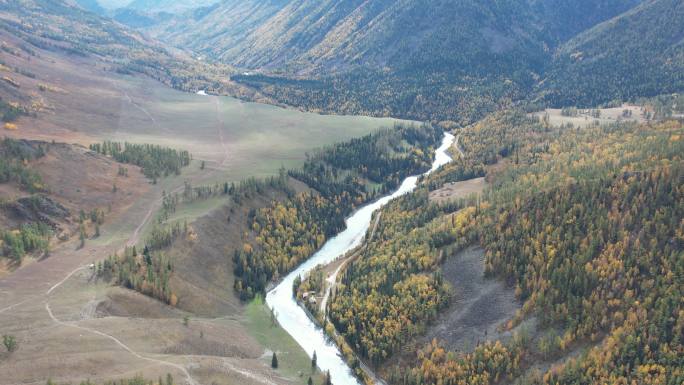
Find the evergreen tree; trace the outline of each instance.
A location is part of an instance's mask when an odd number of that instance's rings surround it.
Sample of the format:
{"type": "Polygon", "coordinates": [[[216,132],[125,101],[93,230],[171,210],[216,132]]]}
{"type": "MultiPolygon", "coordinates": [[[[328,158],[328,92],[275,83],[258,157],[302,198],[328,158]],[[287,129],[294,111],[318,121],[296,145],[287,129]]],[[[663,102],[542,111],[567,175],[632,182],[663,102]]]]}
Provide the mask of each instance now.
{"type": "Polygon", "coordinates": [[[278,359],[276,353],[277,352],[273,352],[271,364],[272,368],[277,369],[278,367],[278,359]]]}

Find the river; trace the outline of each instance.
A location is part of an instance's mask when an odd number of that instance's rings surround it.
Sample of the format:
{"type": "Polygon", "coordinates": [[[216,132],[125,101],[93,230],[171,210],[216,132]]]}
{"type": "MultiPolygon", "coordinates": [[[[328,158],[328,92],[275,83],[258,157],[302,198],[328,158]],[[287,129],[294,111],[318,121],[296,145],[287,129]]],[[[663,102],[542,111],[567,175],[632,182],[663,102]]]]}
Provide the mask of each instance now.
{"type": "MultiPolygon", "coordinates": [[[[311,357],[315,350],[317,357],[317,365],[321,370],[330,372],[332,383],[336,385],[360,385],[359,381],[353,376],[351,370],[343,359],[336,345],[329,341],[323,330],[317,327],[293,298],[292,289],[295,278],[299,276],[304,277],[307,273],[318,265],[329,263],[361,244],[370,225],[373,212],[386,204],[393,199],[412,191],[416,188],[418,176],[411,176],[406,178],[395,192],[366,205],[354,212],[346,221],[346,229],[327,241],[320,250],[295,270],[286,276],[274,289],[267,293],[266,302],[275,312],[280,326],[286,330],[305,351],[311,357]]],[[[455,136],[446,133],[441,145],[436,151],[435,157],[431,169],[423,175],[427,175],[452,160],[447,151],[453,142],[455,136]]]]}

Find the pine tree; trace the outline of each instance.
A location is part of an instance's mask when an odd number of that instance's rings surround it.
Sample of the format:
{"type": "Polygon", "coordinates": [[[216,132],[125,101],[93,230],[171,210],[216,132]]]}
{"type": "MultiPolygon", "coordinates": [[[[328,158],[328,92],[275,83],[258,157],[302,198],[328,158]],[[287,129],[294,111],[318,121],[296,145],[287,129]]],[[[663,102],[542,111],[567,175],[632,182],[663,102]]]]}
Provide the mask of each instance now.
{"type": "Polygon", "coordinates": [[[271,366],[273,367],[271,368],[277,369],[278,367],[278,359],[276,353],[277,352],[273,352],[271,366]]]}
{"type": "Polygon", "coordinates": [[[317,364],[317,356],[315,351],[314,350],[311,362],[312,372],[316,370],[317,364]]]}
{"type": "Polygon", "coordinates": [[[85,228],[83,224],[81,224],[80,227],[79,235],[80,243],[80,248],[83,248],[85,244],[86,236],[86,232],[85,228]]]}

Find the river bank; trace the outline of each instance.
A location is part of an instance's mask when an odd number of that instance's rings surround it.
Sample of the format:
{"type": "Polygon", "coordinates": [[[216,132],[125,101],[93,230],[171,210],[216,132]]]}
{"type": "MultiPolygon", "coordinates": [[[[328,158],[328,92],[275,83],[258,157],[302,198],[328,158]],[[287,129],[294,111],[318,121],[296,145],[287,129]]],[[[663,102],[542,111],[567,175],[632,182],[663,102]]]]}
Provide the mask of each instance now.
{"type": "MultiPolygon", "coordinates": [[[[419,175],[407,177],[395,192],[379,199],[359,209],[346,220],[346,229],[327,241],[319,251],[289,274],[273,289],[267,293],[266,300],[268,306],[272,308],[280,325],[291,335],[310,357],[316,352],[318,367],[324,371],[329,371],[333,382],[337,385],[359,385],[358,381],[342,357],[340,350],[325,333],[307,314],[299,305],[292,294],[293,284],[296,278],[305,276],[318,265],[325,265],[335,260],[361,245],[366,233],[370,226],[373,213],[393,199],[410,192],[417,186],[419,175]]],[[[454,140],[454,136],[450,134],[445,134],[441,146],[437,149],[432,166],[423,176],[430,173],[452,160],[447,152],[454,140]]]]}

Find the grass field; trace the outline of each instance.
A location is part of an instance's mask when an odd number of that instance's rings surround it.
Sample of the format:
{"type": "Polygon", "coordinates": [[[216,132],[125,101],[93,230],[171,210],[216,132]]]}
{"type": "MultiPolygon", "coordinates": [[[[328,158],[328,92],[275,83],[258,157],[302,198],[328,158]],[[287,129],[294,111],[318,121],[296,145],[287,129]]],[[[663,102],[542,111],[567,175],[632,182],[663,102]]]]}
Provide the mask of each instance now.
{"type": "Polygon", "coordinates": [[[293,167],[303,160],[306,152],[315,148],[363,135],[384,126],[392,126],[397,120],[362,117],[322,115],[262,104],[245,102],[229,97],[206,96],[179,92],[156,84],[152,81],[134,78],[126,78],[126,82],[120,86],[123,98],[117,127],[104,133],[104,137],[120,141],[151,142],[189,150],[195,159],[207,161],[207,167],[220,170],[232,180],[239,180],[249,176],[272,175],[280,166],[293,167]]]}
{"type": "Polygon", "coordinates": [[[570,124],[575,127],[586,127],[597,124],[602,125],[624,121],[645,122],[644,114],[645,110],[639,106],[626,104],[620,107],[608,108],[597,108],[600,113],[598,118],[591,116],[592,109],[578,109],[576,116],[564,116],[561,109],[547,109],[533,114],[540,118],[547,117],[550,124],[557,127],[570,124]],[[623,116],[623,111],[630,111],[631,115],[627,116],[623,116]]]}
{"type": "MultiPolygon", "coordinates": [[[[311,360],[301,348],[286,331],[272,321],[270,310],[261,297],[258,297],[248,304],[245,310],[245,316],[244,325],[258,342],[265,347],[271,352],[275,351],[277,355],[279,363],[279,367],[278,371],[288,378],[299,378],[301,384],[306,384],[309,376],[311,376],[315,383],[321,383],[323,378],[322,373],[318,370],[313,376],[311,369],[311,360]]],[[[270,354],[266,354],[263,358],[270,364],[272,358],[270,354]]]]}
{"type": "MultiPolygon", "coordinates": [[[[222,177],[237,181],[249,176],[262,176],[272,174],[281,166],[292,167],[302,160],[306,152],[318,147],[359,136],[385,126],[392,126],[397,120],[356,116],[334,116],[303,112],[264,104],[245,102],[234,98],[188,93],[175,90],[149,78],[116,73],[93,58],[79,58],[55,51],[39,49],[31,60],[23,56],[7,55],[4,74],[21,83],[21,88],[10,92],[0,88],[0,96],[7,101],[36,106],[37,116],[23,117],[16,122],[18,130],[5,130],[5,135],[61,142],[87,144],[105,139],[160,144],[189,150],[198,160],[206,160],[208,168],[219,170],[222,177]],[[30,77],[9,68],[20,68],[34,76],[30,77]]],[[[15,38],[0,31],[0,38],[11,46],[24,44],[15,38]]]]}

